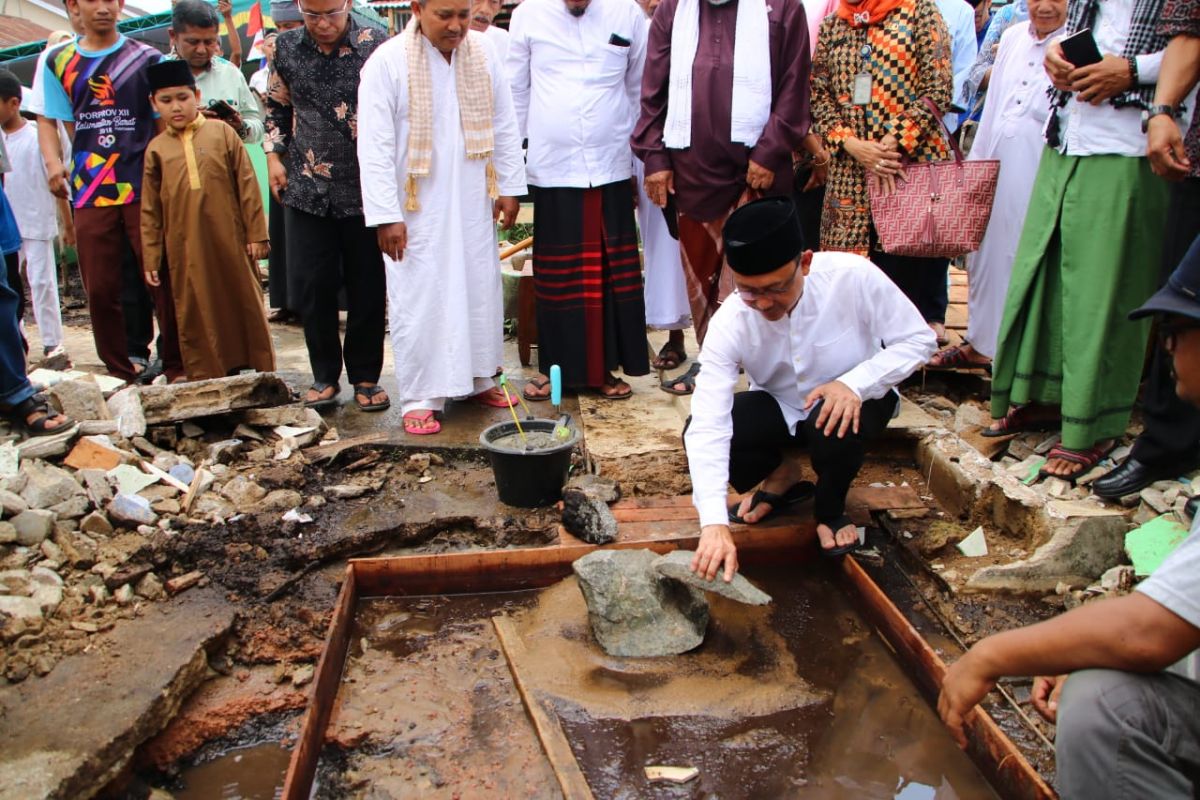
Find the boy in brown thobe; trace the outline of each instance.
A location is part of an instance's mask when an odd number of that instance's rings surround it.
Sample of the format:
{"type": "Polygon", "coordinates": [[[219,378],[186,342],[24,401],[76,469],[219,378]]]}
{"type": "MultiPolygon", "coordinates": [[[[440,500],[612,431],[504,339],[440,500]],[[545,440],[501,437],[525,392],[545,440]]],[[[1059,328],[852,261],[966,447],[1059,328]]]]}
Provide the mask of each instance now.
{"type": "Polygon", "coordinates": [[[141,217],[143,252],[147,284],[160,285],[159,267],[165,251],[178,323],[179,341],[186,373],[189,380],[224,377],[246,368],[264,372],[274,370],[274,355],[254,263],[269,253],[268,235],[259,191],[252,165],[236,133],[226,123],[199,115],[200,95],[186,61],[166,61],[148,67],[154,108],[165,122],[165,130],[152,140],[146,152],[141,217]]]}

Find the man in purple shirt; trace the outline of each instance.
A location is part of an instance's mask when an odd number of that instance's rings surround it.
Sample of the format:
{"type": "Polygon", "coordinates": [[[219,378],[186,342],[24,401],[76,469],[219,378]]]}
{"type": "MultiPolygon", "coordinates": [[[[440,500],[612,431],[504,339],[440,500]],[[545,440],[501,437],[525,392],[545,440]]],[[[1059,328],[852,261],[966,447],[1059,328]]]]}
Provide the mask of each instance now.
{"type": "MultiPolygon", "coordinates": [[[[792,189],[792,154],[803,145],[816,156],[820,142],[806,140],[809,124],[809,87],[810,47],[805,11],[798,0],[663,0],[652,19],[642,84],[641,113],[632,137],[633,151],[645,163],[645,189],[650,200],[676,217],[693,324],[702,343],[709,319],[733,284],[724,263],[721,230],[728,215],[740,204],[763,195],[788,195],[792,189]]],[[[698,363],[685,374],[663,384],[664,390],[678,394],[691,394],[698,363]]]]}

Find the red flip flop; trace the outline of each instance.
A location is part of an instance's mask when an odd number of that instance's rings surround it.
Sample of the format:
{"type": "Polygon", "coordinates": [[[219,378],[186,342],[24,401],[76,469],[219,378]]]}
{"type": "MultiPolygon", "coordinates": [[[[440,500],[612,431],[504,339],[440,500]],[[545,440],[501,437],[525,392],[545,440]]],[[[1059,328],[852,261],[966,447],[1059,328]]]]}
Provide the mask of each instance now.
{"type": "Polygon", "coordinates": [[[412,435],[431,435],[440,432],[441,428],[440,421],[436,420],[435,412],[431,410],[418,410],[405,413],[402,418],[405,433],[412,435]],[[426,423],[431,420],[435,421],[433,427],[411,427],[407,424],[411,421],[421,423],[426,423]]]}
{"type": "Polygon", "coordinates": [[[480,406],[507,409],[516,404],[516,399],[511,397],[506,398],[502,391],[497,387],[493,387],[489,389],[471,396],[468,400],[480,406]]]}

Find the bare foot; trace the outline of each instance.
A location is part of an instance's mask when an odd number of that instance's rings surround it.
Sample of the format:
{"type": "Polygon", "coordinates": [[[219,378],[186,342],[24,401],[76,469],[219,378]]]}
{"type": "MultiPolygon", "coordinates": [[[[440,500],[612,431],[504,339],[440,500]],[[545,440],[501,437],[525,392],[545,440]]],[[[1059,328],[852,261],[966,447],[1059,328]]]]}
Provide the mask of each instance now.
{"type": "Polygon", "coordinates": [[[855,544],[860,540],[857,528],[853,523],[840,528],[835,532],[826,524],[822,523],[817,525],[817,532],[822,548],[828,550],[837,547],[843,547],[855,544]]]}
{"type": "Polygon", "coordinates": [[[1075,451],[1091,460],[1096,461],[1090,466],[1084,465],[1078,462],[1063,458],[1050,457],[1040,471],[1043,474],[1055,477],[1070,477],[1079,474],[1081,470],[1088,471],[1103,459],[1102,453],[1106,453],[1115,444],[1111,438],[1096,443],[1093,447],[1087,450],[1075,451]]]}
{"type": "Polygon", "coordinates": [[[769,502],[761,501],[751,509],[751,505],[755,492],[759,490],[782,496],[801,479],[803,473],[799,463],[794,457],[785,457],[782,463],[755,489],[744,496],[738,507],[737,516],[749,525],[759,522],[774,509],[769,502]]]}
{"type": "Polygon", "coordinates": [[[551,395],[552,389],[549,379],[543,374],[539,373],[527,381],[522,391],[525,399],[532,401],[538,401],[548,399],[551,395]]]}
{"type": "Polygon", "coordinates": [[[334,397],[338,390],[336,386],[329,386],[323,390],[318,392],[315,388],[309,388],[306,394],[305,403],[312,403],[326,401],[334,397]]]}

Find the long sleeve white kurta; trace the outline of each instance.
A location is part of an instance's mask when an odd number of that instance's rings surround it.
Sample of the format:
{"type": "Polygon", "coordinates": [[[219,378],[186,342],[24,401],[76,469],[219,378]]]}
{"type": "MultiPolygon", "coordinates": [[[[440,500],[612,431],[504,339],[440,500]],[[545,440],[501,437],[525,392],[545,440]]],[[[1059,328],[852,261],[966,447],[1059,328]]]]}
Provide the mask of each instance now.
{"type": "Polygon", "coordinates": [[[993,67],[986,103],[968,160],[1000,159],[1001,167],[989,224],[979,250],[966,258],[969,275],[968,340],[974,350],[988,357],[994,357],[1010,277],[1034,182],[1044,147],[1042,131],[1049,114],[1049,81],[1043,66],[1046,46],[1056,33],[1038,40],[1029,21],[1013,24],[1003,35],[993,67]]]}
{"type": "MultiPolygon", "coordinates": [[[[378,48],[362,69],[358,113],[358,149],[365,220],[368,227],[403,221],[407,224],[407,248],[399,262],[386,257],[390,326],[399,396],[402,402],[461,397],[475,392],[475,378],[491,377],[502,363],[502,288],[493,221],[493,204],[487,193],[486,160],[466,158],[453,66],[422,36],[433,88],[433,155],[430,175],[418,181],[420,210],[404,212],[404,186],[408,168],[409,100],[405,36],[397,36],[378,48]]],[[[521,196],[527,191],[518,129],[507,79],[489,41],[480,34],[473,41],[485,44],[493,91],[495,144],[493,162],[502,196],[521,196]]]]}
{"type": "Polygon", "coordinates": [[[812,389],[834,380],[842,381],[864,401],[882,397],[929,359],[936,350],[935,336],[913,304],[880,270],[863,257],[848,253],[823,252],[814,254],[801,298],[790,314],[772,323],[733,294],[712,317],[699,360],[704,366],[698,376],[691,406],[692,419],[684,438],[700,525],[728,524],[726,504],[734,390],[740,365],[744,369],[752,390],[768,391],[778,403],[791,433],[808,415],[803,402],[812,389]]]}

